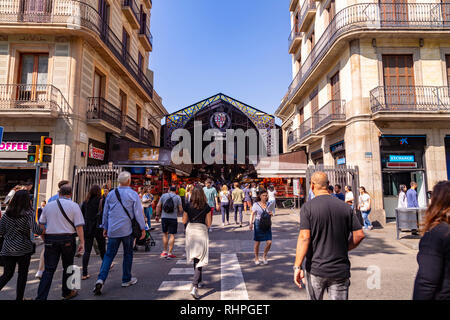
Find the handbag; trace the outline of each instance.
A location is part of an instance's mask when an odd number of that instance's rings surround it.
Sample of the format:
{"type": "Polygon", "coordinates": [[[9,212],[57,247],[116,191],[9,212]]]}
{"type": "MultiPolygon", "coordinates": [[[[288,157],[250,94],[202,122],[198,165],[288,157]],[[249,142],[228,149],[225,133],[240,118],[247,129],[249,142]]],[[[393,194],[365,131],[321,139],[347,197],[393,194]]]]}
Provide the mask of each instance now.
{"type": "Polygon", "coordinates": [[[132,225],[132,236],[138,239],[141,237],[142,233],[141,227],[134,216],[132,219],[128,211],[123,204],[121,199],[120,194],[116,188],[115,191],[116,196],[120,203],[122,207],[131,221],[132,225]]]}

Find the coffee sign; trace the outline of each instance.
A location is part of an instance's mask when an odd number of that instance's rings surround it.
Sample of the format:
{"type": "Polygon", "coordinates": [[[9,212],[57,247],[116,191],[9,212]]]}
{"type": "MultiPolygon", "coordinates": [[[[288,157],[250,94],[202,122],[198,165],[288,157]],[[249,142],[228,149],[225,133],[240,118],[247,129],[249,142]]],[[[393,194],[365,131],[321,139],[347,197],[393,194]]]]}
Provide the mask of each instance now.
{"type": "Polygon", "coordinates": [[[105,156],[105,150],[98,148],[94,147],[92,143],[90,143],[89,146],[89,152],[88,157],[92,159],[103,161],[105,156]]]}
{"type": "Polygon", "coordinates": [[[2,142],[0,146],[0,153],[1,151],[12,152],[18,152],[16,151],[23,152],[27,152],[28,150],[28,146],[31,145],[31,142],[2,142]]]}

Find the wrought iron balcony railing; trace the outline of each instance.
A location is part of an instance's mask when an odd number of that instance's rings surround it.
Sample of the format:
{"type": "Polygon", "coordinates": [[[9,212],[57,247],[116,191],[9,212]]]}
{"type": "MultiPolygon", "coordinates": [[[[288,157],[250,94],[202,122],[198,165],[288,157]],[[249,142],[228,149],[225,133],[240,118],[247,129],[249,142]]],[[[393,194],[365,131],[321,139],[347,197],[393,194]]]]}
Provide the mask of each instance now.
{"type": "Polygon", "coordinates": [[[60,113],[66,113],[70,112],[69,104],[64,96],[59,89],[52,85],[41,85],[19,84],[0,84],[0,112],[13,112],[22,111],[26,112],[35,111],[39,112],[52,111],[60,113]]]}
{"type": "Polygon", "coordinates": [[[293,28],[288,39],[288,48],[290,53],[292,53],[301,42],[302,32],[299,31],[299,24],[297,23],[293,28]],[[293,45],[297,43],[297,45],[293,46],[293,45]]]}
{"type": "Polygon", "coordinates": [[[405,111],[409,112],[414,111],[422,111],[426,112],[439,111],[450,111],[450,87],[442,86],[379,86],[370,91],[370,99],[371,111],[374,113],[381,111],[388,111],[395,112],[400,111],[405,111]]]}
{"type": "Polygon", "coordinates": [[[116,107],[112,104],[103,98],[99,97],[89,97],[88,100],[87,117],[88,121],[91,120],[102,120],[108,123],[113,126],[120,131],[122,127],[121,118],[122,120],[122,114],[121,110],[116,107]]]}
{"type": "Polygon", "coordinates": [[[312,117],[306,120],[302,123],[301,124],[299,128],[299,132],[298,136],[300,140],[312,134],[313,132],[313,119],[312,117]]]}
{"type": "Polygon", "coordinates": [[[324,127],[333,121],[341,121],[346,119],[345,110],[345,100],[330,100],[329,102],[316,112],[313,116],[313,131],[315,132],[324,127]]]}
{"type": "Polygon", "coordinates": [[[151,50],[153,46],[153,37],[149,29],[145,20],[142,20],[140,26],[139,34],[140,38],[141,36],[149,43],[143,43],[144,47],[148,50],[151,50]]]}
{"type": "Polygon", "coordinates": [[[305,31],[309,22],[313,19],[309,18],[307,17],[309,16],[313,16],[313,13],[314,15],[316,9],[316,5],[315,0],[305,0],[301,8],[299,22],[299,27],[301,31],[305,31]]]}
{"type": "Polygon", "coordinates": [[[140,17],[138,5],[136,4],[135,0],[122,0],[122,9],[123,11],[130,23],[133,28],[139,28],[139,25],[140,17]]]}
{"type": "Polygon", "coordinates": [[[139,123],[130,117],[124,115],[123,118],[123,131],[138,139],[140,139],[140,127],[139,123]]]}
{"type": "Polygon", "coordinates": [[[101,17],[98,11],[88,4],[82,1],[70,0],[60,0],[44,1],[46,5],[39,9],[29,10],[23,7],[21,0],[12,0],[8,1],[0,1],[0,24],[23,24],[25,21],[27,24],[42,23],[58,24],[71,29],[78,29],[85,28],[96,33],[114,55],[150,97],[153,97],[153,86],[149,80],[141,71],[135,60],[126,50],[122,50],[123,46],[122,42],[105,21],[101,17]]]}
{"type": "Polygon", "coordinates": [[[279,106],[278,110],[280,110],[292,99],[330,49],[338,40],[342,36],[347,33],[360,30],[383,30],[402,29],[426,31],[429,30],[450,30],[450,3],[410,3],[406,4],[392,3],[365,3],[350,6],[343,9],[337,13],[312,49],[289,86],[288,91],[288,99],[279,106]]]}

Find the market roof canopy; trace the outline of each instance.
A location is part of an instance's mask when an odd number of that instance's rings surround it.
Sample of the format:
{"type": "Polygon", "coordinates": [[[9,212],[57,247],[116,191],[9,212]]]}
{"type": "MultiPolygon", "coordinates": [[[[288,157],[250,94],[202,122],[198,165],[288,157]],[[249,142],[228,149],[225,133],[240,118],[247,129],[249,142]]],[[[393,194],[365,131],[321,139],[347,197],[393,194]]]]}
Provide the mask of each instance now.
{"type": "Polygon", "coordinates": [[[257,173],[260,178],[306,178],[307,163],[307,159],[306,155],[304,151],[297,151],[295,152],[287,153],[269,157],[263,158],[260,160],[256,167],[257,173]]]}

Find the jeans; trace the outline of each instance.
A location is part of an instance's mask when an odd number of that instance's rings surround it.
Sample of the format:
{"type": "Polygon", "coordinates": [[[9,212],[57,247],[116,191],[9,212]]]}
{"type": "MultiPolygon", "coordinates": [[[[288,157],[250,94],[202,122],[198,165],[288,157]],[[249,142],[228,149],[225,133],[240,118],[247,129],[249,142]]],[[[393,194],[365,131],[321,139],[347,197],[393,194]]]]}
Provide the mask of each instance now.
{"type": "Polygon", "coordinates": [[[222,203],[221,204],[221,208],[220,206],[222,217],[222,222],[225,223],[225,218],[226,216],[226,221],[229,222],[229,212],[230,206],[227,202],[226,204],[222,203]]]}
{"type": "Polygon", "coordinates": [[[145,216],[147,219],[147,223],[149,228],[151,228],[151,222],[152,212],[152,208],[150,207],[146,207],[148,208],[144,208],[144,212],[145,216]]]}
{"type": "Polygon", "coordinates": [[[133,242],[134,238],[131,234],[130,236],[119,238],[108,238],[107,250],[103,260],[98,278],[98,280],[106,281],[111,265],[117,253],[121,242],[123,245],[123,249],[124,253],[123,260],[123,270],[122,283],[125,283],[131,281],[131,273],[133,258],[133,242]]]}
{"type": "Polygon", "coordinates": [[[323,295],[326,289],[330,299],[333,300],[348,300],[348,292],[350,284],[350,278],[325,278],[313,275],[305,271],[306,285],[307,292],[310,300],[323,300],[323,295]]]}
{"type": "Polygon", "coordinates": [[[193,281],[192,283],[194,287],[198,288],[198,284],[201,282],[202,282],[202,267],[196,268],[198,267],[196,267],[199,262],[199,260],[200,259],[194,258],[194,274],[193,281]]]}
{"type": "Polygon", "coordinates": [[[243,213],[242,215],[243,208],[243,204],[235,204],[233,205],[234,209],[234,215],[235,213],[234,219],[236,224],[237,222],[237,216],[239,210],[240,219],[240,223],[242,224],[243,218],[243,213]]]}
{"type": "Polygon", "coordinates": [[[93,237],[86,237],[85,240],[85,250],[82,261],[83,267],[83,276],[89,275],[88,274],[88,266],[92,249],[93,243],[94,243],[94,239],[96,239],[98,246],[99,253],[103,261],[106,250],[106,240],[103,236],[103,229],[97,228],[93,237]]]}
{"type": "Polygon", "coordinates": [[[19,301],[23,300],[27,279],[30,262],[31,254],[20,256],[4,256],[3,259],[5,263],[3,275],[0,278],[0,292],[6,284],[11,280],[15,272],[16,264],[18,265],[18,272],[16,292],[16,300],[19,301]]]}
{"type": "Polygon", "coordinates": [[[364,228],[367,228],[372,226],[372,225],[369,219],[368,220],[369,213],[370,215],[371,210],[367,210],[369,211],[361,211],[362,216],[363,218],[364,224],[364,228]]]}
{"type": "Polygon", "coordinates": [[[76,241],[74,235],[45,235],[45,239],[44,242],[45,246],[44,261],[45,267],[38,289],[38,294],[36,300],[47,300],[48,295],[50,290],[54,274],[58,265],[61,256],[63,269],[62,284],[62,297],[68,295],[71,291],[67,286],[67,280],[70,276],[67,272],[68,267],[74,264],[74,259],[76,248],[76,241]]]}

